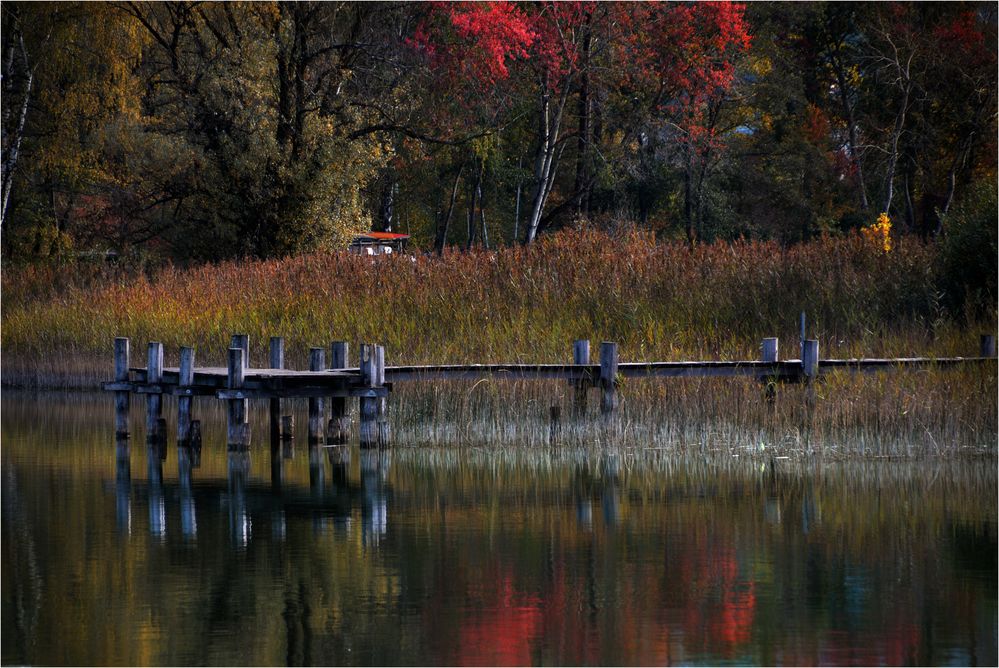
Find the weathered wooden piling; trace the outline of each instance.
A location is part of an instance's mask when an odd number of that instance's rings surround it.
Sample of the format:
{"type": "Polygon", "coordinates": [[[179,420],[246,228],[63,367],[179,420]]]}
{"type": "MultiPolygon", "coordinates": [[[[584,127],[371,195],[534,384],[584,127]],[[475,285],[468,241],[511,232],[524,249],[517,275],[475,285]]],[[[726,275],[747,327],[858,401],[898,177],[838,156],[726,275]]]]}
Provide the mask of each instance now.
{"type": "MultiPolygon", "coordinates": [[[[279,397],[272,397],[269,402],[270,442],[273,453],[279,449],[281,437],[281,418],[282,402],[279,397]]],[[[269,365],[271,369],[284,369],[284,339],[281,337],[271,337],[269,343],[269,365]]]]}
{"type": "MultiPolygon", "coordinates": [[[[387,396],[384,392],[378,397],[377,410],[377,418],[378,439],[380,447],[387,447],[390,443],[390,438],[387,406],[388,402],[387,396]]],[[[383,388],[385,384],[385,351],[384,346],[375,345],[376,388],[383,388]]]]}
{"type": "MultiPolygon", "coordinates": [[[[327,431],[327,443],[331,445],[340,445],[348,442],[350,433],[350,423],[347,413],[347,397],[332,397],[330,401],[330,418],[327,431]]],[[[347,369],[349,364],[349,346],[347,342],[341,341],[336,341],[331,344],[331,354],[330,369],[347,369]]]]}
{"type": "Polygon", "coordinates": [[[819,349],[818,340],[808,339],[803,342],[802,349],[802,371],[807,380],[813,379],[818,375],[819,363],[819,349]]]}
{"type": "MultiPolygon", "coordinates": [[[[162,412],[162,396],[156,387],[156,391],[150,392],[147,396],[147,418],[146,422],[147,432],[147,441],[151,443],[160,441],[165,437],[165,433],[160,433],[159,422],[162,412]]],[[[163,359],[163,345],[159,342],[150,342],[148,346],[147,365],[147,384],[154,385],[160,383],[162,379],[163,359]]]]}
{"type": "Polygon", "coordinates": [[[774,363],[778,362],[778,347],[779,339],[774,337],[763,338],[761,349],[762,349],[762,356],[761,358],[763,362],[774,363]]]}
{"type": "Polygon", "coordinates": [[[600,386],[602,391],[601,398],[601,412],[606,416],[614,412],[617,406],[616,381],[619,361],[617,344],[613,342],[602,342],[600,348],[600,386]]]}
{"type": "MultiPolygon", "coordinates": [[[[116,390],[115,395],[115,433],[117,438],[128,438],[129,432],[130,390],[116,390]]],[[[129,339],[124,337],[117,337],[114,341],[114,378],[116,383],[127,383],[129,379],[129,339]]]]}
{"type": "Polygon", "coordinates": [[[244,368],[250,368],[249,349],[249,338],[247,334],[234,334],[231,338],[230,348],[240,348],[243,352],[243,364],[244,368]]]}
{"type": "MultiPolygon", "coordinates": [[[[761,349],[762,353],[761,358],[762,362],[776,364],[778,361],[778,338],[774,337],[763,338],[761,349]]],[[[769,406],[775,405],[776,395],[776,383],[773,376],[769,376],[764,379],[765,383],[765,398],[769,406]]]]}
{"type": "MultiPolygon", "coordinates": [[[[250,443],[250,430],[246,418],[247,399],[238,396],[227,400],[228,405],[227,420],[227,442],[230,450],[236,450],[248,447],[250,443]]],[[[246,356],[243,348],[233,347],[228,350],[227,388],[231,390],[239,390],[243,388],[244,382],[246,356]]]]}
{"type": "Polygon", "coordinates": [[[177,436],[178,444],[182,446],[190,446],[191,436],[191,426],[193,397],[189,394],[184,394],[185,390],[189,392],[194,384],[195,350],[191,347],[182,347],[180,351],[180,362],[178,384],[178,423],[177,436]]]}
{"type": "Polygon", "coordinates": [[[294,415],[283,415],[281,418],[281,440],[284,442],[292,441],[294,437],[294,415]]]}
{"type": "Polygon", "coordinates": [[[996,339],[994,334],[982,334],[980,340],[980,357],[993,358],[997,356],[996,347],[996,339]]]}
{"type": "Polygon", "coordinates": [[[384,368],[384,349],[376,345],[362,344],[361,349],[360,368],[361,384],[368,392],[359,396],[359,412],[360,416],[359,433],[359,439],[361,447],[366,448],[375,447],[386,444],[381,442],[380,437],[387,437],[387,424],[384,428],[380,423],[384,420],[382,403],[377,391],[383,387],[385,375],[384,368]]]}
{"type": "MultiPolygon", "coordinates": [[[[587,372],[587,377],[573,381],[574,387],[573,414],[578,418],[584,417],[586,413],[588,391],[592,384],[592,380],[587,372]]],[[[590,365],[590,340],[576,340],[573,344],[573,363],[577,365],[590,365]]]]}
{"type": "MultiPolygon", "coordinates": [[[[320,397],[309,397],[308,402],[308,443],[310,447],[318,445],[322,442],[324,417],[324,399],[320,397]]],[[[310,348],[310,372],[325,371],[325,350],[321,348],[310,348]]]]}

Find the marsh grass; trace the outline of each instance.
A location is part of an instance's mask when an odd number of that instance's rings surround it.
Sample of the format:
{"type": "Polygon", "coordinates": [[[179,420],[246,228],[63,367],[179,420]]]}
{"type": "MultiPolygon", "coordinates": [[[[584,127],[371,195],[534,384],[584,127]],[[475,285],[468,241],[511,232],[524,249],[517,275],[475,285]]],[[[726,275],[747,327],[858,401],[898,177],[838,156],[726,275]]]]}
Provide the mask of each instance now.
{"type": "MultiPolygon", "coordinates": [[[[161,270],[145,277],[107,270],[3,269],[2,383],[33,387],[92,387],[110,378],[113,337],[130,337],[133,365],[143,366],[147,341],[163,341],[167,366],[177,366],[180,345],[195,345],[199,365],[223,366],[231,333],[249,333],[252,367],[266,359],[268,336],[285,336],[288,368],[306,368],[307,349],[340,339],[357,342],[383,342],[389,364],[571,361],[572,339],[618,341],[622,361],[758,359],[761,338],[780,336],[782,359],[797,357],[798,313],[808,312],[808,335],[819,339],[823,358],[977,355],[979,334],[995,329],[995,312],[978,321],[943,308],[936,248],[904,238],[887,254],[859,237],[825,238],[788,248],[765,242],[716,243],[691,249],[638,233],[616,238],[587,229],[549,236],[530,248],[425,256],[369,258],[340,253],[161,270]]],[[[929,369],[863,375],[829,373],[810,390],[800,385],[782,385],[772,406],[764,400],[762,385],[749,379],[680,379],[624,382],[621,411],[607,423],[596,414],[596,392],[591,393],[588,420],[572,419],[571,388],[567,383],[484,380],[472,383],[398,384],[391,399],[390,419],[400,444],[547,445],[550,439],[549,408],[559,404],[563,420],[557,442],[562,447],[618,447],[732,457],[810,456],[911,457],[996,450],[996,365],[981,364],[958,369],[929,369]]]]}
{"type": "Polygon", "coordinates": [[[794,357],[799,311],[808,312],[808,335],[819,339],[822,356],[837,357],[977,354],[979,333],[994,329],[994,312],[982,323],[944,310],[936,247],[904,239],[887,255],[860,237],[826,238],[788,248],[766,242],[714,243],[691,249],[679,243],[660,243],[644,233],[615,237],[586,229],[549,236],[531,247],[429,256],[367,258],[343,253],[319,254],[278,260],[234,262],[183,269],[168,267],[147,276],[101,269],[4,268],[3,275],[3,383],[32,386],[91,386],[109,375],[112,338],[129,336],[136,359],[153,339],[165,343],[168,365],[175,364],[180,345],[196,346],[199,364],[223,365],[231,333],[249,333],[252,361],[266,359],[269,336],[286,337],[288,366],[305,369],[308,348],[338,339],[385,344],[389,364],[570,361],[572,339],[618,341],[623,360],[757,359],[762,337],[780,336],[783,357],[794,357]]]}

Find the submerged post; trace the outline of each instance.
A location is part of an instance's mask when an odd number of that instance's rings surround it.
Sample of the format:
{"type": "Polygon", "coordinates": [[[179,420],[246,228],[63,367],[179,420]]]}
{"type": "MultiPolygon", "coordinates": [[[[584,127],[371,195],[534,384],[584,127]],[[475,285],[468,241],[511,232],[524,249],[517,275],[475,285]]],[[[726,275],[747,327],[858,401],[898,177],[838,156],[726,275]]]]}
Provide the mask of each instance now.
{"type": "MultiPolygon", "coordinates": [[[[308,443],[310,447],[320,444],[322,439],[324,415],[324,400],[320,397],[309,397],[308,402],[308,443]]],[[[310,371],[315,372],[325,370],[325,350],[321,348],[310,348],[310,371]]]]}
{"type": "MultiPolygon", "coordinates": [[[[179,393],[178,400],[178,431],[177,436],[179,445],[188,446],[191,442],[191,429],[193,396],[179,393]]],[[[195,352],[193,347],[181,347],[178,386],[178,390],[189,390],[194,384],[194,372],[195,352]]]]}
{"type": "MultiPolygon", "coordinates": [[[[588,389],[592,384],[592,380],[587,372],[587,377],[582,379],[578,379],[574,381],[575,389],[574,393],[573,410],[574,415],[578,417],[585,416],[586,410],[588,389]]],[[[573,363],[576,365],[590,365],[590,344],[589,340],[576,340],[573,344],[573,363]]]]}
{"type": "MultiPolygon", "coordinates": [[[[160,425],[159,421],[162,413],[162,395],[157,392],[150,392],[147,396],[147,443],[157,443],[166,437],[166,433],[160,433],[160,425]]],[[[147,375],[146,382],[151,385],[158,384],[162,381],[163,358],[163,345],[159,342],[150,342],[148,346],[147,367],[147,375]]]]}
{"type": "MultiPolygon", "coordinates": [[[[250,444],[250,434],[249,425],[246,421],[247,400],[243,398],[228,399],[227,424],[227,439],[229,450],[245,449],[250,444]]],[[[228,352],[227,388],[237,390],[244,386],[245,364],[245,354],[243,348],[230,348],[228,352]]]]}
{"type": "MultiPolygon", "coordinates": [[[[346,397],[331,397],[330,418],[327,431],[327,443],[331,445],[338,445],[346,443],[349,439],[350,425],[347,416],[347,404],[346,397]]],[[[347,342],[341,341],[336,341],[331,344],[331,369],[347,369],[349,361],[349,346],[347,342]]]]}
{"type": "Polygon", "coordinates": [[[619,361],[617,344],[613,342],[602,342],[600,348],[600,385],[602,390],[601,401],[601,411],[605,416],[613,413],[617,406],[616,385],[616,379],[619,361]]]}
{"type": "MultiPolygon", "coordinates": [[[[270,399],[269,405],[270,435],[270,442],[272,450],[272,454],[279,449],[281,437],[281,398],[274,397],[270,399]]],[[[284,339],[281,337],[271,337],[269,345],[269,365],[271,369],[284,369],[284,339]]]]}
{"type": "Polygon", "coordinates": [[[980,357],[992,358],[996,357],[996,342],[995,335],[991,334],[982,334],[980,341],[980,357]]]}
{"type": "MultiPolygon", "coordinates": [[[[127,438],[129,433],[130,390],[117,390],[115,394],[115,433],[117,439],[127,438]]],[[[129,339],[124,337],[117,337],[114,341],[114,364],[115,382],[126,383],[129,379],[129,339]]]]}

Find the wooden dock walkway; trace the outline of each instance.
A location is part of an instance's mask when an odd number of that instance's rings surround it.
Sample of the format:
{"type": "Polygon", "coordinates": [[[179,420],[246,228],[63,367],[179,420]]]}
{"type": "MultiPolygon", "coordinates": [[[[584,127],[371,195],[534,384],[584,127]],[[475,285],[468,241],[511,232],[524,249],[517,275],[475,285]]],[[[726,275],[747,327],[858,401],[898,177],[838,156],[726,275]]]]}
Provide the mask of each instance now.
{"type": "Polygon", "coordinates": [[[357,397],[360,410],[359,440],[362,447],[386,446],[389,440],[385,405],[394,383],[442,380],[476,380],[484,378],[519,380],[559,379],[575,386],[574,414],[585,415],[588,390],[599,389],[601,414],[611,415],[618,405],[617,388],[623,378],[751,377],[764,382],[810,382],[826,371],[872,372],[925,367],[948,367],[996,361],[995,335],[982,335],[979,357],[859,359],[819,359],[818,340],[803,340],[800,359],[779,360],[777,338],[763,339],[761,360],[660,362],[620,362],[617,343],[601,343],[598,363],[591,362],[589,340],[573,342],[573,364],[474,364],[386,366],[383,346],[361,345],[358,367],[348,366],[349,346],[345,341],[331,343],[329,365],[326,361],[326,348],[311,348],[309,371],[284,369],[284,340],[278,336],[270,339],[269,368],[249,367],[247,335],[234,335],[228,352],[228,367],[195,367],[194,348],[181,347],[180,367],[163,367],[163,344],[149,342],[146,367],[130,367],[128,338],[115,338],[115,380],[101,387],[116,394],[116,436],[127,439],[131,393],[146,396],[147,437],[151,442],[165,439],[165,421],[162,417],[162,395],[178,396],[178,440],[182,444],[200,440],[200,423],[191,417],[193,396],[212,396],[227,402],[229,448],[244,448],[250,445],[250,430],[246,418],[248,399],[269,399],[271,447],[294,436],[293,417],[282,414],[282,399],[301,398],[309,399],[308,444],[346,444],[351,432],[346,400],[357,397]]]}

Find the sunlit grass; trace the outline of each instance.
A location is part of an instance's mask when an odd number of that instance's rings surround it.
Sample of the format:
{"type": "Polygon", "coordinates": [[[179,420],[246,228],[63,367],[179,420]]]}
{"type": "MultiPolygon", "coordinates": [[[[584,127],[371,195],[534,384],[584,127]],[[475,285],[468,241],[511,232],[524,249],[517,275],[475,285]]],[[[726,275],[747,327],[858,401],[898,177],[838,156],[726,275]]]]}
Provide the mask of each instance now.
{"type": "Polygon", "coordinates": [[[165,268],[148,277],[94,270],[4,269],[2,321],[4,381],[30,384],[93,383],[109,374],[112,338],[125,335],[132,340],[133,358],[140,358],[148,340],[165,343],[168,364],[175,364],[179,345],[195,345],[199,363],[221,365],[232,332],[250,334],[251,365],[263,363],[269,336],[287,338],[289,366],[305,367],[308,348],[338,339],[385,344],[388,364],[517,361],[569,361],[574,338],[618,341],[623,360],[756,359],[762,337],[780,336],[783,357],[796,357],[798,313],[807,311],[809,336],[818,338],[823,357],[977,354],[978,336],[995,325],[968,321],[942,309],[933,247],[904,239],[887,255],[857,237],[821,240],[788,248],[763,242],[705,244],[692,251],[682,244],[658,243],[645,234],[614,238],[590,230],[549,236],[533,247],[431,256],[367,258],[339,252],[268,261],[233,262],[187,269],[165,268]]]}

